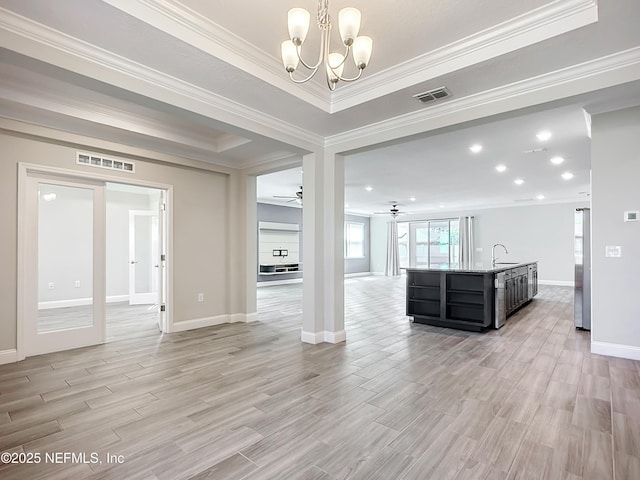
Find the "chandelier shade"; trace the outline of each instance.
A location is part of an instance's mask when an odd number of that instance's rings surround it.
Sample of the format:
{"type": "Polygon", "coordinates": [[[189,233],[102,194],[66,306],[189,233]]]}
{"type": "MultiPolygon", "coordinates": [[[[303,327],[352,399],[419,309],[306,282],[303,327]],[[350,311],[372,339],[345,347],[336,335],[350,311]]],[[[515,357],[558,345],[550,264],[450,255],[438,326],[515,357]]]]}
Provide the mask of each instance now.
{"type": "Polygon", "coordinates": [[[301,45],[304,41],[308,32],[310,20],[310,16],[309,12],[301,8],[293,8],[288,13],[288,28],[291,41],[296,45],[301,45]]]}
{"type": "Polygon", "coordinates": [[[338,28],[342,43],[345,48],[343,53],[329,51],[332,26],[328,8],[328,0],[319,0],[318,4],[317,23],[321,35],[320,48],[317,62],[313,64],[306,62],[302,57],[302,47],[308,33],[310,22],[310,13],[303,8],[294,8],[288,11],[288,24],[289,40],[285,40],[281,45],[282,62],[291,80],[295,83],[303,83],[309,81],[323,65],[326,72],[326,79],[328,87],[333,91],[339,81],[351,82],[360,78],[364,69],[368,65],[371,58],[373,42],[369,36],[359,36],[361,21],[361,14],[358,9],[351,7],[342,8],[338,15],[338,28]],[[346,60],[351,55],[357,71],[356,76],[349,78],[343,76],[346,60]],[[302,78],[293,77],[300,64],[308,71],[307,76],[302,78]]]}

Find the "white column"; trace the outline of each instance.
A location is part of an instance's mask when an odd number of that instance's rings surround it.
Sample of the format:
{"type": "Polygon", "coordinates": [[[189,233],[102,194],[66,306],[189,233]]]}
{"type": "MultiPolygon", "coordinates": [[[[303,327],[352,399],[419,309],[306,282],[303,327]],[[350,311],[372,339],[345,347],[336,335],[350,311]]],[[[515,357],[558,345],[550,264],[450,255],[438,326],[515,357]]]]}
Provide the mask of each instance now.
{"type": "Polygon", "coordinates": [[[344,328],[344,156],[324,152],[324,190],[325,194],[324,209],[324,297],[325,301],[324,324],[324,342],[337,343],[347,340],[344,328]]]}
{"type": "Polygon", "coordinates": [[[344,325],[344,255],[343,251],[344,195],[344,157],[327,152],[320,151],[303,157],[303,190],[304,194],[303,217],[303,322],[301,338],[303,342],[312,343],[328,342],[337,343],[346,340],[344,325]]]}
{"type": "Polygon", "coordinates": [[[323,307],[323,240],[322,236],[323,202],[323,180],[322,161],[320,155],[314,153],[303,156],[303,313],[303,320],[301,338],[303,342],[315,344],[324,342],[323,307]]]}

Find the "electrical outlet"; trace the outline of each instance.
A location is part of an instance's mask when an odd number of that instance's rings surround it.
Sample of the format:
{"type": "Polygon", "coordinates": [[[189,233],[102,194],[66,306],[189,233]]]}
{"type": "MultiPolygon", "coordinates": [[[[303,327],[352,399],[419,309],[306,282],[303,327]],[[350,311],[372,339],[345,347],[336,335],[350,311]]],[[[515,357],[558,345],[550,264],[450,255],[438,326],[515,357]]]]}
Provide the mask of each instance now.
{"type": "Polygon", "coordinates": [[[198,302],[204,302],[204,294],[202,293],[198,293],[198,302]]]}
{"type": "Polygon", "coordinates": [[[81,284],[79,280],[76,280],[75,283],[75,288],[80,288],[81,284]]]}
{"type": "Polygon", "coordinates": [[[48,284],[48,288],[49,290],[53,290],[55,287],[55,286],[54,282],[49,282],[48,284]]]}

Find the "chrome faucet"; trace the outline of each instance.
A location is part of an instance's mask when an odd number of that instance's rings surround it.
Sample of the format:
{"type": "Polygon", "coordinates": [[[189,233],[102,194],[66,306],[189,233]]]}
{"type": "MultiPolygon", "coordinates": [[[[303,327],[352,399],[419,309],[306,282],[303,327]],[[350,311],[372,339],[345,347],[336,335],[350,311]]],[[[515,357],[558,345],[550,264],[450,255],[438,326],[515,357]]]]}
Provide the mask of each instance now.
{"type": "Polygon", "coordinates": [[[501,246],[504,250],[507,255],[508,253],[508,251],[506,247],[502,244],[498,243],[499,244],[494,244],[492,248],[492,255],[491,259],[492,265],[495,265],[497,259],[495,256],[495,251],[496,247],[501,246]]]}

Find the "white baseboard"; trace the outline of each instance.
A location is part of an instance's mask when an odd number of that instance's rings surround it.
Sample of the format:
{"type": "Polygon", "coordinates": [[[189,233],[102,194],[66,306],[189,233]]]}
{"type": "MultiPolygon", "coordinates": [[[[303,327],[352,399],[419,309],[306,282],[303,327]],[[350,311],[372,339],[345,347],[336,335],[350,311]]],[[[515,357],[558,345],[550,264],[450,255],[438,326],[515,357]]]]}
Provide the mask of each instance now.
{"type": "Polygon", "coordinates": [[[248,323],[253,322],[258,320],[258,314],[259,313],[256,312],[247,314],[243,313],[229,314],[229,323],[237,323],[239,322],[244,323],[248,323]]]}
{"type": "Polygon", "coordinates": [[[272,281],[267,281],[257,282],[257,288],[279,285],[302,283],[304,279],[300,278],[295,278],[297,279],[276,280],[272,281]]]}
{"type": "Polygon", "coordinates": [[[303,330],[301,332],[301,340],[303,343],[316,344],[322,343],[324,340],[324,332],[307,332],[303,330]]]}
{"type": "Polygon", "coordinates": [[[230,323],[230,315],[226,314],[221,315],[196,319],[189,320],[178,322],[173,323],[171,330],[172,333],[177,332],[190,330],[229,323],[230,323]]]}
{"type": "Polygon", "coordinates": [[[591,341],[591,352],[597,354],[628,359],[635,360],[640,360],[640,347],[603,342],[591,341]]]}
{"type": "Polygon", "coordinates": [[[347,278],[363,277],[367,276],[371,276],[373,274],[370,272],[359,272],[355,273],[352,273],[344,274],[344,277],[347,278]]]}
{"type": "Polygon", "coordinates": [[[566,281],[544,280],[539,280],[538,283],[539,285],[560,286],[565,286],[574,287],[575,285],[576,284],[572,281],[566,281]]]}
{"type": "MultiPolygon", "coordinates": [[[[38,305],[38,310],[81,306],[91,305],[93,301],[92,298],[76,298],[78,299],[73,299],[53,301],[39,302],[38,305]]],[[[129,302],[129,294],[123,295],[106,296],[106,303],[112,303],[129,302]]]]}
{"type": "Polygon", "coordinates": [[[106,304],[113,303],[129,302],[129,296],[130,295],[126,294],[125,295],[121,295],[107,296],[106,299],[106,304]]]}
{"type": "Polygon", "coordinates": [[[258,313],[256,312],[246,314],[242,313],[230,314],[226,314],[183,321],[174,323],[170,329],[170,333],[184,331],[230,323],[247,323],[259,320],[258,319],[258,313]]]}
{"type": "Polygon", "coordinates": [[[301,332],[301,341],[305,343],[313,344],[317,344],[325,342],[335,344],[340,343],[346,341],[346,331],[344,330],[339,331],[335,332],[324,331],[318,332],[307,332],[303,330],[301,332]]]}
{"type": "Polygon", "coordinates": [[[333,332],[327,331],[323,332],[324,334],[324,341],[328,343],[336,344],[338,343],[345,342],[346,340],[346,331],[344,330],[339,330],[341,331],[333,332]]]}
{"type": "Polygon", "coordinates": [[[377,276],[385,276],[384,272],[370,272],[370,275],[377,276]]]}
{"type": "Polygon", "coordinates": [[[0,351],[0,365],[4,364],[13,363],[17,362],[18,360],[17,350],[15,349],[11,349],[7,350],[4,350],[0,351]]]}

